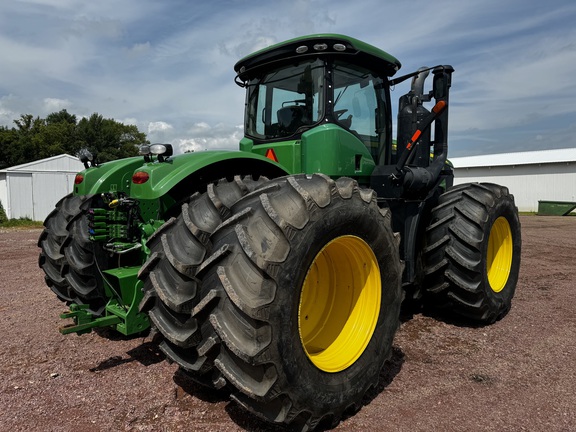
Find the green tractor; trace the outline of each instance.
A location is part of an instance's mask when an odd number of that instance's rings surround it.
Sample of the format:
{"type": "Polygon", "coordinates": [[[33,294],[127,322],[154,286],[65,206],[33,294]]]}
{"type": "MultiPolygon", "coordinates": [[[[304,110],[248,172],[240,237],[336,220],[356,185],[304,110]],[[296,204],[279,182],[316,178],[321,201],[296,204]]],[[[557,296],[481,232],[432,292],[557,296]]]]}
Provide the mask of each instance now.
{"type": "Polygon", "coordinates": [[[216,389],[226,388],[237,403],[264,419],[302,431],[338,423],[343,416],[358,410],[367,391],[376,385],[384,363],[390,357],[403,300],[416,300],[434,312],[480,324],[490,324],[508,313],[518,279],[521,247],[520,224],[514,200],[506,187],[482,182],[453,186],[453,171],[447,159],[448,106],[453,68],[447,65],[425,68],[392,80],[401,65],[394,56],[358,40],[337,34],[319,34],[288,40],[245,57],[235,65],[237,84],[246,89],[245,132],[238,151],[172,155],[171,145],[142,146],[139,157],[101,164],[87,151],[80,155],[87,168],[76,176],[73,194],[62,199],[45,221],[39,262],[49,286],[71,309],[61,316],[74,321],[60,330],[64,333],[84,333],[98,327],[111,327],[126,335],[137,334],[152,326],[162,351],[200,384],[216,389]],[[399,99],[396,141],[392,133],[391,88],[411,78],[411,89],[399,99]],[[426,78],[432,74],[432,90],[424,91],[426,78]]]}

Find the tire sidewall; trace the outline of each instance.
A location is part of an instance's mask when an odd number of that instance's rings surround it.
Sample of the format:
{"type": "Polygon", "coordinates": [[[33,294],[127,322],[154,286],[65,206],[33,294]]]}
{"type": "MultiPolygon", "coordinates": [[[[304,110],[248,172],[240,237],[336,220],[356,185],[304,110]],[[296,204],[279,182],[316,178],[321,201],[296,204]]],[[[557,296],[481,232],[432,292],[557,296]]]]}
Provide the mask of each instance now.
{"type": "Polygon", "coordinates": [[[365,205],[352,205],[348,202],[341,201],[326,211],[312,213],[309,222],[292,240],[290,253],[281,268],[278,280],[279,284],[276,305],[280,308],[274,316],[277,321],[271,327],[282,330],[275,340],[279,357],[286,360],[282,363],[284,370],[279,374],[285,378],[294,392],[307,399],[303,403],[309,406],[316,405],[334,407],[335,403],[349,401],[362,396],[368,386],[376,384],[380,370],[390,351],[394,335],[397,328],[400,300],[400,263],[398,253],[393,239],[387,238],[384,221],[376,206],[370,206],[358,199],[365,205]],[[379,263],[383,286],[379,316],[373,336],[361,356],[353,364],[343,371],[335,373],[327,373],[317,368],[308,357],[302,345],[299,332],[298,317],[301,291],[308,269],[316,256],[327,243],[336,238],[345,235],[357,236],[366,242],[371,248],[379,263]],[[395,281],[392,287],[389,281],[395,281]],[[381,223],[385,228],[377,226],[381,223]]]}
{"type": "Polygon", "coordinates": [[[520,228],[520,224],[514,203],[507,196],[502,199],[496,200],[495,204],[490,210],[486,224],[485,235],[486,240],[483,242],[482,249],[483,264],[482,269],[483,287],[487,297],[492,299],[492,302],[498,305],[500,310],[504,306],[504,312],[508,310],[515,292],[519,273],[521,249],[520,228]],[[503,289],[496,293],[491,287],[488,277],[488,261],[486,258],[488,254],[489,237],[495,221],[500,217],[504,217],[508,222],[512,236],[513,250],[509,276],[503,289]]]}

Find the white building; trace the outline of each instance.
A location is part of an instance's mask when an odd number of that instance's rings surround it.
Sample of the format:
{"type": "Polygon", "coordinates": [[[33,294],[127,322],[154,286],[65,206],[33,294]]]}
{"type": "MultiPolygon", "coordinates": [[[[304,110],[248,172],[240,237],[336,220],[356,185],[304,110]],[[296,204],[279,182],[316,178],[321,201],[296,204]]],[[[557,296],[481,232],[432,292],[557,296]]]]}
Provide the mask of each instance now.
{"type": "Polygon", "coordinates": [[[519,211],[538,211],[538,201],[563,201],[576,202],[576,148],[564,149],[496,154],[465,157],[449,158],[454,166],[455,184],[470,182],[489,182],[507,186],[514,197],[519,211]]]}
{"type": "Polygon", "coordinates": [[[55,204],[64,196],[72,192],[75,174],[84,169],[83,164],[75,157],[65,154],[60,155],[0,170],[0,200],[6,212],[8,218],[17,218],[26,217],[42,222],[54,208],[55,204]]]}

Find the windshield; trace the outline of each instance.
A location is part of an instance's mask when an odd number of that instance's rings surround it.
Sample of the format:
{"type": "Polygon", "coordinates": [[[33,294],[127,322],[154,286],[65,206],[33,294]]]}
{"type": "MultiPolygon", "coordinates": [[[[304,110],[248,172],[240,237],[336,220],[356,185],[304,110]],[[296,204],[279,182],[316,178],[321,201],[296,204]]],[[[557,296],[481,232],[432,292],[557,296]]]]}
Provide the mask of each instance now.
{"type": "Polygon", "coordinates": [[[324,73],[324,63],[319,59],[293,64],[289,64],[269,72],[262,76],[252,80],[248,84],[248,97],[246,111],[246,134],[257,139],[268,140],[289,137],[305,130],[316,123],[323,117],[324,73]]]}
{"type": "Polygon", "coordinates": [[[387,117],[387,109],[386,93],[384,89],[384,81],[365,68],[356,65],[339,62],[335,62],[333,69],[334,104],[333,108],[335,120],[338,124],[356,135],[366,146],[376,160],[378,156],[378,151],[381,144],[386,139],[387,117]]]}

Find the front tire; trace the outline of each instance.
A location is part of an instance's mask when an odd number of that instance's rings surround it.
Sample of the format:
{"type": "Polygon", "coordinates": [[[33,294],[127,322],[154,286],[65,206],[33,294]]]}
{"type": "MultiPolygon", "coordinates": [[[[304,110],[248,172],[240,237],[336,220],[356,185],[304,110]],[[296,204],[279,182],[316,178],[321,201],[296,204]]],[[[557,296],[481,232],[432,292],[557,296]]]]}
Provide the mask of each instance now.
{"type": "Polygon", "coordinates": [[[254,190],[266,180],[265,176],[255,180],[249,176],[243,177],[237,176],[231,181],[223,179],[216,183],[209,184],[205,193],[194,193],[181,207],[181,212],[179,216],[171,218],[150,237],[147,244],[150,250],[150,256],[139,272],[139,277],[144,283],[144,295],[140,305],[140,310],[149,314],[153,329],[164,335],[159,347],[168,357],[178,362],[189,374],[191,378],[200,383],[212,387],[209,381],[204,382],[201,376],[206,369],[205,358],[189,348],[195,346],[200,339],[198,323],[191,313],[197,303],[200,281],[196,274],[199,267],[211,250],[210,236],[218,226],[230,216],[230,208],[242,197],[254,190]]]}
{"type": "Polygon", "coordinates": [[[521,234],[518,214],[514,199],[506,187],[488,183],[470,183],[456,186],[440,196],[438,205],[432,211],[431,222],[426,232],[426,245],[424,249],[425,269],[425,305],[449,316],[454,316],[482,324],[490,324],[500,319],[509,312],[518,280],[521,251],[521,234]]]}
{"type": "Polygon", "coordinates": [[[357,411],[368,388],[376,386],[383,363],[390,357],[393,339],[399,323],[402,266],[399,258],[398,237],[392,233],[390,210],[378,208],[373,191],[360,189],[355,181],[345,178],[334,181],[324,175],[288,177],[272,181],[234,206],[232,215],[212,236],[215,251],[204,263],[199,271],[203,281],[200,302],[192,312],[202,327],[202,342],[194,349],[213,361],[212,376],[215,382],[230,384],[233,399],[245,408],[268,421],[285,424],[297,430],[313,430],[321,421],[336,424],[347,410],[357,411]]]}

